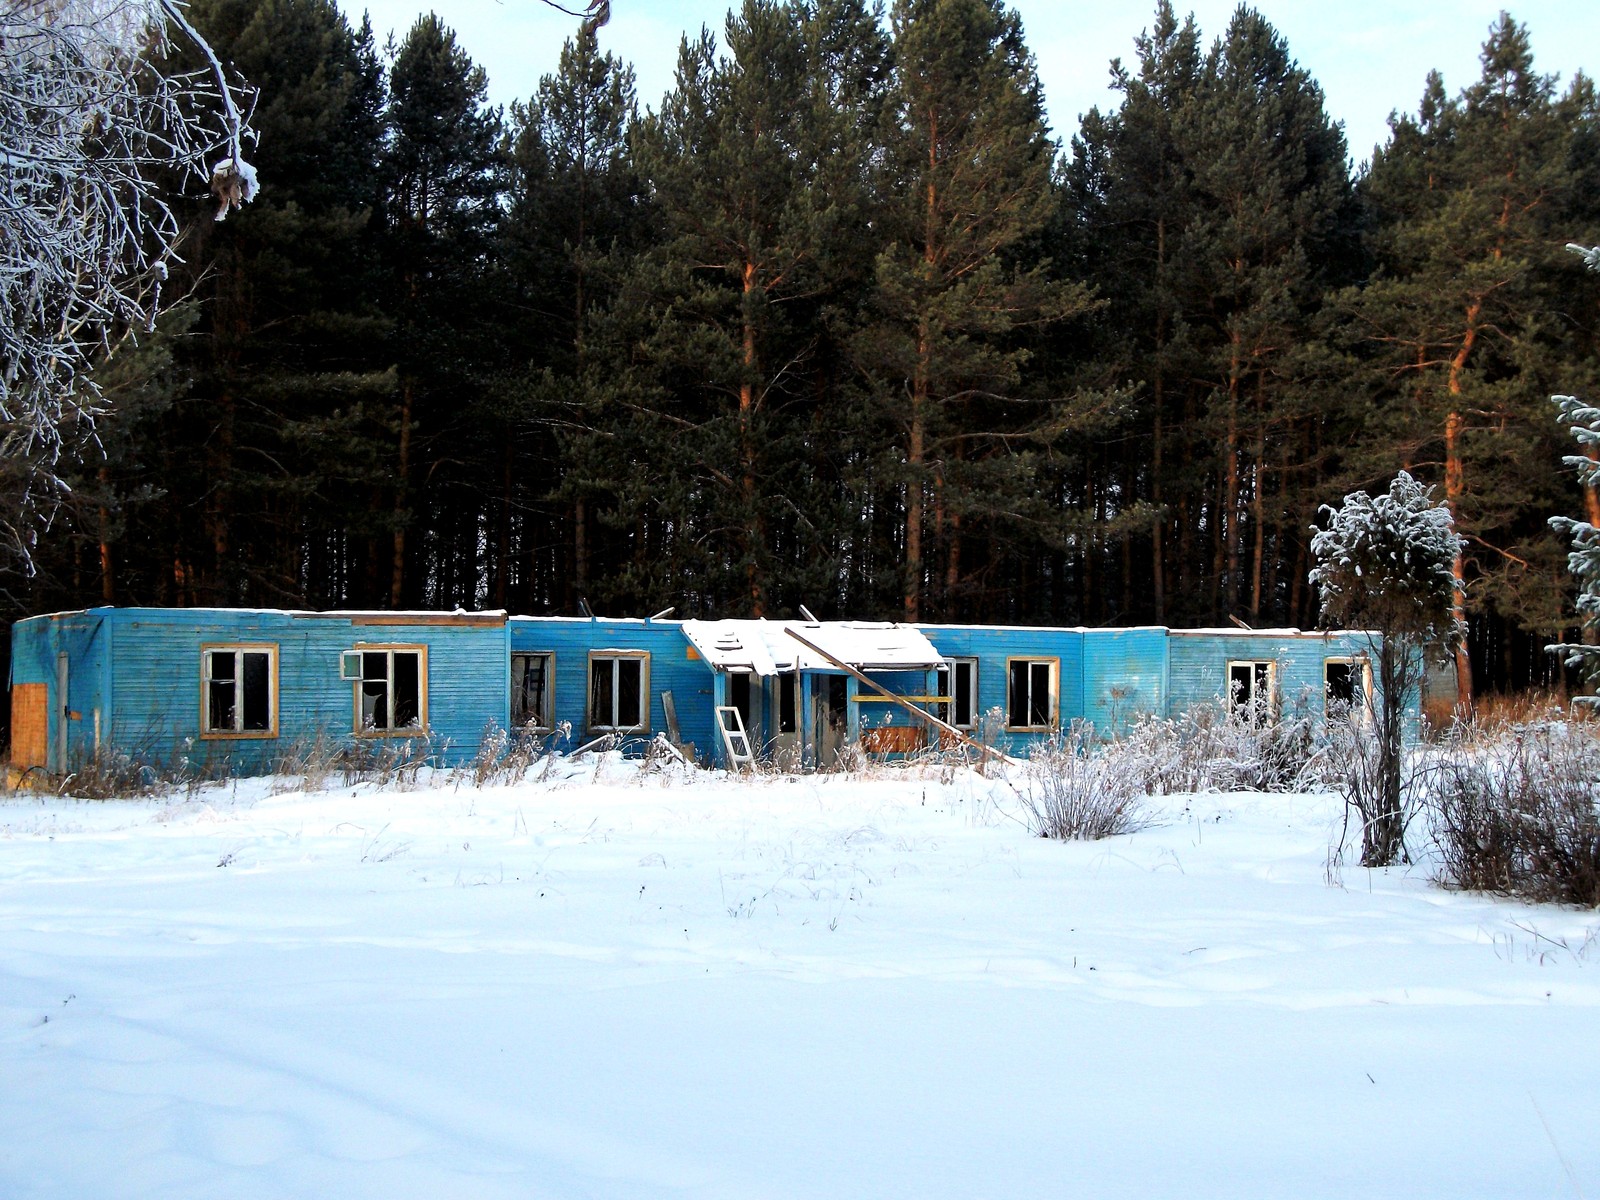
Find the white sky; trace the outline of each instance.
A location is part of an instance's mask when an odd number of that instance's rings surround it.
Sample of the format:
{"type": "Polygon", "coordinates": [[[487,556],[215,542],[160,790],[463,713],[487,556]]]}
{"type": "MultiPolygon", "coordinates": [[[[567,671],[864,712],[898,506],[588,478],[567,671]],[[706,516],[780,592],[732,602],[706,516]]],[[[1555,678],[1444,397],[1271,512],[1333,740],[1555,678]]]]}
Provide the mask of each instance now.
{"type": "MultiPolygon", "coordinates": [[[[1439,68],[1452,95],[1477,77],[1480,45],[1505,0],[1263,0],[1257,5],[1287,40],[1292,54],[1323,86],[1331,116],[1344,122],[1354,160],[1365,160],[1384,137],[1390,110],[1415,110],[1428,69],[1439,68]]],[[[1057,135],[1066,140],[1077,127],[1078,115],[1093,106],[1112,107],[1114,98],[1105,85],[1111,58],[1133,59],[1133,38],[1151,19],[1156,3],[1074,3],[1063,0],[1011,0],[1022,16],[1057,135]]],[[[456,32],[463,47],[488,71],[492,100],[502,104],[531,95],[540,76],[554,70],[562,41],[574,32],[577,22],[535,0],[441,0],[432,6],[456,32]]],[[[729,0],[612,0],[612,18],[602,32],[602,46],[635,65],[641,103],[654,107],[670,85],[681,33],[708,25],[720,36],[729,0]]],[[[1600,72],[1600,4],[1592,0],[1520,0],[1510,10],[1530,31],[1538,70],[1560,74],[1563,86],[1577,68],[1600,72]]],[[[428,5],[417,0],[367,0],[380,44],[391,28],[399,37],[428,5]]],[[[1179,15],[1193,10],[1207,42],[1223,31],[1235,6],[1234,0],[1178,0],[1179,15]]],[[[341,0],[356,21],[361,0],[341,0]]]]}

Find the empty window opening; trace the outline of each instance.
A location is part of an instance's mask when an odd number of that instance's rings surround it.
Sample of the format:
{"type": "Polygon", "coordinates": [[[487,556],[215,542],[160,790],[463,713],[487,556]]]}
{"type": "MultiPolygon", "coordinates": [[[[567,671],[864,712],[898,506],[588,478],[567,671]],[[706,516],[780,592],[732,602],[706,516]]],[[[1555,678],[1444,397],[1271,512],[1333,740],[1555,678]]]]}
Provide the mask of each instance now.
{"type": "Polygon", "coordinates": [[[514,728],[548,729],[553,728],[551,706],[553,679],[553,655],[548,653],[513,653],[511,657],[511,721],[514,728]]]}
{"type": "Polygon", "coordinates": [[[644,654],[592,654],[590,660],[589,728],[598,731],[637,731],[645,726],[648,656],[644,654]]]}
{"type": "Polygon", "coordinates": [[[1008,689],[1007,722],[1009,727],[1015,729],[1046,729],[1054,726],[1056,712],[1055,682],[1057,665],[1056,659],[1011,659],[1008,664],[1008,689]]]}
{"type": "Polygon", "coordinates": [[[1352,658],[1330,658],[1325,661],[1325,698],[1327,706],[1351,706],[1360,701],[1364,702],[1370,693],[1371,684],[1368,664],[1364,659],[1352,658]]]}
{"type": "Polygon", "coordinates": [[[1233,661],[1228,664],[1228,699],[1231,707],[1248,710],[1253,717],[1271,715],[1275,701],[1275,686],[1276,664],[1268,659],[1247,661],[1233,661]]]}
{"type": "Polygon", "coordinates": [[[276,646],[228,646],[207,648],[201,653],[205,688],[203,733],[212,735],[275,736],[277,723],[276,700],[276,646]]]}
{"type": "Polygon", "coordinates": [[[977,716],[977,672],[978,664],[976,659],[954,659],[937,668],[936,691],[938,695],[950,697],[950,702],[937,704],[935,715],[946,723],[962,729],[969,729],[975,727],[977,716]]]}
{"type": "Polygon", "coordinates": [[[748,731],[754,728],[752,694],[752,676],[747,673],[731,673],[727,676],[729,704],[738,710],[744,731],[748,731]]]}

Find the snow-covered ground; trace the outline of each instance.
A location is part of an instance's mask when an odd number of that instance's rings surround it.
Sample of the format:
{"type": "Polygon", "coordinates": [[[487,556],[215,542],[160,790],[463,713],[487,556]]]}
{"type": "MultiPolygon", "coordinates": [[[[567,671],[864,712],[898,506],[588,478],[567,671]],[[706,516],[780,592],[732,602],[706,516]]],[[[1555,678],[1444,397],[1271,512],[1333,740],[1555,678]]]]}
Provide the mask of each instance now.
{"type": "Polygon", "coordinates": [[[1430,887],[1425,871],[1324,874],[1338,803],[1325,797],[1233,795],[1164,799],[1162,826],[1097,844],[1057,844],[1027,836],[1008,792],[972,775],[667,779],[618,761],[588,759],[560,780],[475,791],[438,776],[424,789],[275,794],[268,780],[161,801],[0,800],[0,1197],[28,1197],[723,1197],[1545,1197],[1600,1196],[1600,914],[1488,901],[1430,887]]]}

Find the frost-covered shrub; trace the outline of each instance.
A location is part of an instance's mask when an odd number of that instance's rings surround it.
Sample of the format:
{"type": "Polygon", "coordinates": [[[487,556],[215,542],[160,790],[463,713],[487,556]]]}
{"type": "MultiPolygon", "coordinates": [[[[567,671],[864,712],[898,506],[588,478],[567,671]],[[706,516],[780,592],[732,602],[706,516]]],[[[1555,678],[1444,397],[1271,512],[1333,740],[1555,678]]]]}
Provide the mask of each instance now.
{"type": "Polygon", "coordinates": [[[1600,779],[1600,744],[1585,725],[1563,721],[1489,731],[1468,724],[1458,727],[1440,759],[1429,811],[1439,858],[1439,879],[1448,886],[1593,907],[1600,904],[1600,809],[1596,809],[1600,779]]]}
{"type": "Polygon", "coordinates": [[[1113,747],[1138,774],[1143,790],[1151,794],[1206,792],[1298,790],[1306,784],[1308,769],[1320,746],[1315,725],[1301,710],[1278,718],[1217,701],[1194,705],[1175,718],[1143,717],[1113,747]]]}
{"type": "Polygon", "coordinates": [[[1032,749],[1024,771],[1024,786],[1018,790],[1030,828],[1040,836],[1059,839],[1093,840],[1137,831],[1150,823],[1151,817],[1138,757],[1124,752],[1122,743],[1099,744],[1092,724],[1080,721],[1032,749]]]}

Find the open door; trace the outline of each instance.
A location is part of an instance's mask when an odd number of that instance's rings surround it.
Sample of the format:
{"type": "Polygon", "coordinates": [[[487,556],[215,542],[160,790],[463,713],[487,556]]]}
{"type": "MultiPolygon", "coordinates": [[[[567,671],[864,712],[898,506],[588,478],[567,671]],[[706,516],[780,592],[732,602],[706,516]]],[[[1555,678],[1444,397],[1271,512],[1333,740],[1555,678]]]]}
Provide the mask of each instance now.
{"type": "Polygon", "coordinates": [[[848,741],[848,681],[845,675],[817,675],[813,695],[814,717],[814,746],[815,760],[819,769],[832,769],[837,766],[840,753],[848,741]]]}

